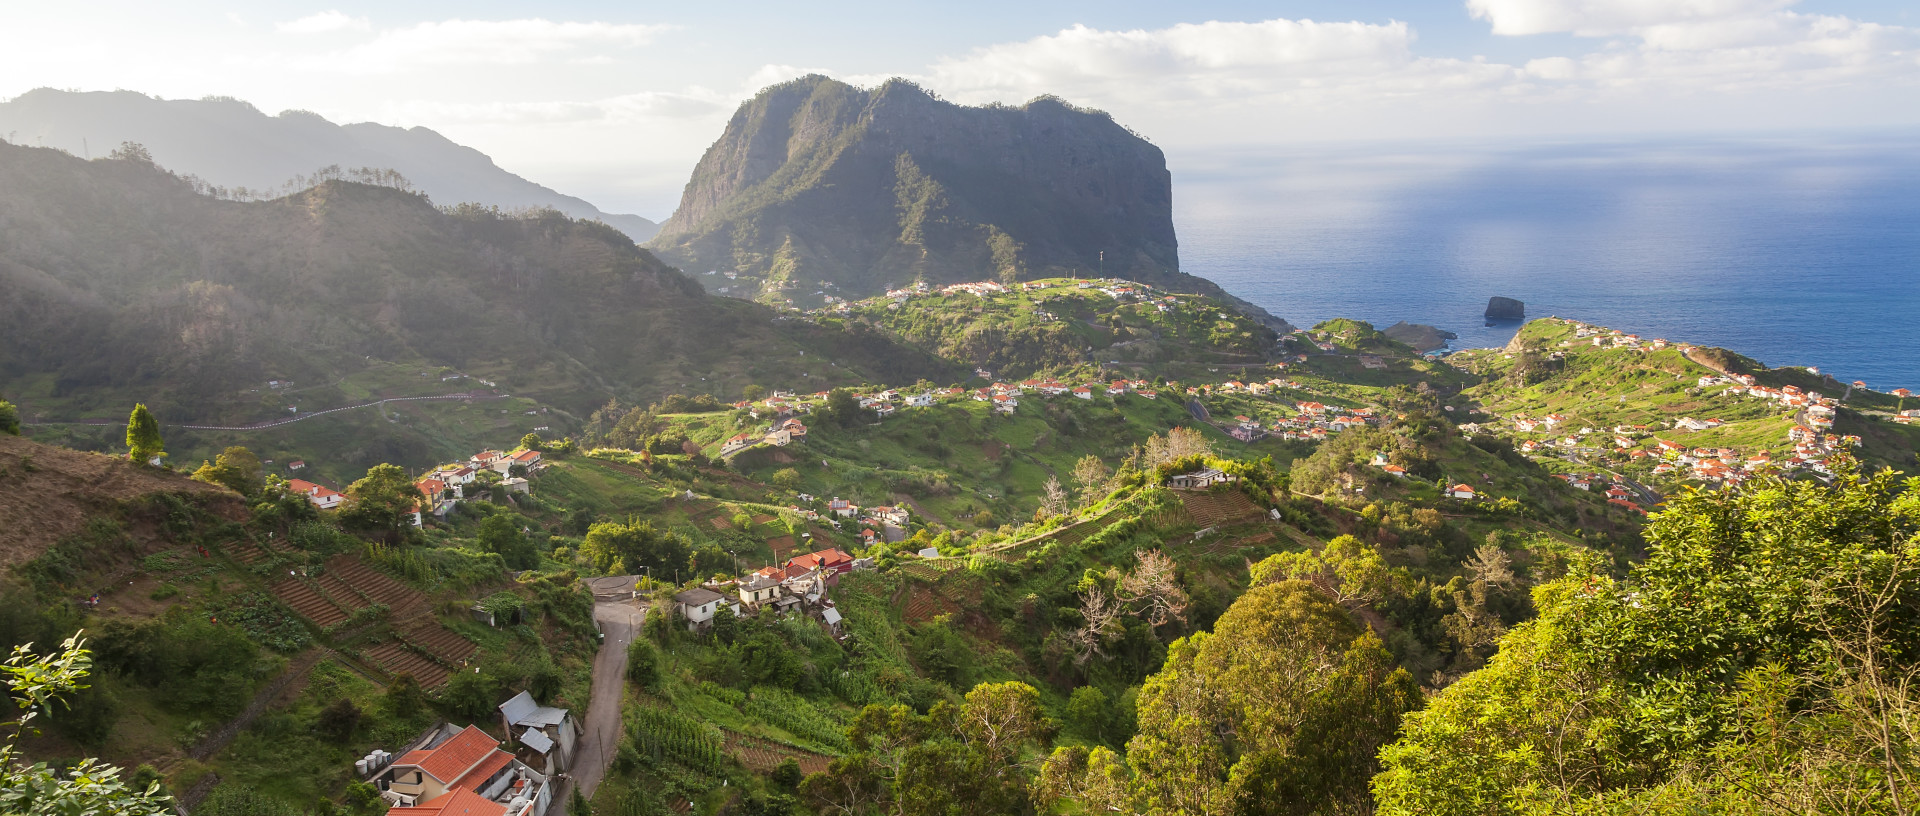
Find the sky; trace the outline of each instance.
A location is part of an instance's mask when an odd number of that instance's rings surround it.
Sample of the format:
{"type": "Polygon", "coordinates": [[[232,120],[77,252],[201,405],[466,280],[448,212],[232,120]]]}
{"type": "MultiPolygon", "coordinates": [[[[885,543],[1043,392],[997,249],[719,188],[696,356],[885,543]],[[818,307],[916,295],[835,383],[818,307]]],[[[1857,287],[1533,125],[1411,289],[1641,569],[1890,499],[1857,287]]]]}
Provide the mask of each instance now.
{"type": "Polygon", "coordinates": [[[238,97],[264,110],[307,109],[333,120],[428,127],[489,154],[503,167],[609,210],[665,218],[689,173],[738,103],[768,84],[815,72],[870,86],[892,76],[908,77],[951,101],[1020,103],[1046,92],[1106,112],[1163,148],[1175,173],[1268,148],[1379,142],[1497,145],[1649,135],[1815,133],[1920,127],[1920,4],[1887,0],[1516,0],[1033,3],[992,0],[948,4],[819,0],[813,3],[499,2],[107,2],[84,4],[0,2],[0,99],[39,87],[138,91],[165,98],[238,97]]]}

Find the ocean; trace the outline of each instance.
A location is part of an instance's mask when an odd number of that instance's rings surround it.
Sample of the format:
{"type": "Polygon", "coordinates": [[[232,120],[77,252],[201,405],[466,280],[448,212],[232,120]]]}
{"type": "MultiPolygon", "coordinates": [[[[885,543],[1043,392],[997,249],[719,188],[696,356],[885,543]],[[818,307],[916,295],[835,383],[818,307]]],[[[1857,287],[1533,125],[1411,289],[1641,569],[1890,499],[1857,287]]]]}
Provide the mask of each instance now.
{"type": "Polygon", "coordinates": [[[1453,348],[1503,346],[1515,327],[1485,327],[1482,315],[1489,296],[1522,299],[1529,317],[1566,316],[1652,337],[1723,346],[1771,365],[1814,366],[1845,381],[1862,380],[1878,390],[1920,386],[1920,133],[1841,138],[1754,140],[1697,139],[1542,145],[1507,150],[1365,146],[1224,153],[1175,161],[1175,217],[1184,271],[1209,279],[1303,328],[1333,316],[1364,319],[1383,329],[1400,319],[1458,333],[1453,348]]]}

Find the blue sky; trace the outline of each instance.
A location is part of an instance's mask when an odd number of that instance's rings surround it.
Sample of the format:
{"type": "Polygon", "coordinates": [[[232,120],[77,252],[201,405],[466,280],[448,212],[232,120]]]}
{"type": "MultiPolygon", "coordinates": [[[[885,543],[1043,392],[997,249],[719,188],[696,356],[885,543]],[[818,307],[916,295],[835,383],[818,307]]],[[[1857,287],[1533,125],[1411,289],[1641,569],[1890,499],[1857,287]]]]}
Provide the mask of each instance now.
{"type": "Polygon", "coordinates": [[[242,2],[0,5],[0,98],[41,86],[93,90],[132,89],[172,99],[230,94],[270,112],[299,107],[336,120],[426,126],[487,152],[505,167],[608,208],[664,217],[688,171],[738,102],[766,84],[817,70],[865,85],[895,75],[909,77],[957,102],[1020,102],[1044,92],[1107,111],[1165,148],[1174,167],[1270,146],[1366,141],[1503,143],[1681,133],[1748,134],[1920,126],[1920,4],[1872,0],[1466,0],[1459,2],[1128,2],[912,4],[869,2],[762,3],[242,2]]]}

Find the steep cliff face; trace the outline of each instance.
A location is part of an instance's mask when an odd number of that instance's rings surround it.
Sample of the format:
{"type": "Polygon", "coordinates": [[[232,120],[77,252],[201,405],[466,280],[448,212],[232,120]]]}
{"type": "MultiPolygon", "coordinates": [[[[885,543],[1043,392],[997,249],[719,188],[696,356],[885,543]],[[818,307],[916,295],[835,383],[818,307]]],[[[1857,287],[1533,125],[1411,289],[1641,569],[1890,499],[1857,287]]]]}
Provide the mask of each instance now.
{"type": "Polygon", "coordinates": [[[907,82],[893,81],[869,92],[817,75],[770,88],[742,106],[694,171],[678,209],[650,246],[690,272],[731,271],[760,279],[764,293],[812,295],[817,281],[830,281],[852,294],[867,294],[889,285],[1106,273],[1194,291],[1218,292],[1209,282],[1180,274],[1171,211],[1171,179],[1160,150],[1105,116],[1044,97],[1021,107],[964,107],[939,100],[907,82]]]}

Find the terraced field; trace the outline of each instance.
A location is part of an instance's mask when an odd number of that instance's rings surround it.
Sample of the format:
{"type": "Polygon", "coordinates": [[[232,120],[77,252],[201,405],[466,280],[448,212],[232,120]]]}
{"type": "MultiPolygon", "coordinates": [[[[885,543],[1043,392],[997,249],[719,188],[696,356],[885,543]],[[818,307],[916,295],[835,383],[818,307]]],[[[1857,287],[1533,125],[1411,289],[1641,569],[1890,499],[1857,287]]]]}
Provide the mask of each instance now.
{"type": "Polygon", "coordinates": [[[1249,522],[1262,515],[1262,511],[1243,494],[1237,491],[1201,492],[1182,490],[1178,494],[1187,511],[1202,528],[1249,522]]]}
{"type": "Polygon", "coordinates": [[[740,760],[748,769],[762,773],[771,771],[787,759],[795,760],[804,774],[825,772],[833,757],[807,751],[732,731],[725,731],[725,750],[740,760]]]}
{"type": "Polygon", "coordinates": [[[228,555],[246,565],[253,566],[269,560],[271,555],[248,539],[239,539],[222,545],[222,547],[228,555]]]}
{"type": "Polygon", "coordinates": [[[395,620],[404,620],[417,614],[426,607],[426,598],[418,592],[379,572],[358,559],[350,556],[339,556],[328,562],[327,567],[329,572],[373,602],[387,604],[395,620]]]}
{"type": "Polygon", "coordinates": [[[339,578],[332,571],[321,573],[317,581],[320,590],[336,604],[345,609],[350,613],[372,605],[372,602],[339,578]]]}
{"type": "Polygon", "coordinates": [[[388,642],[369,648],[364,654],[368,660],[390,675],[410,673],[423,688],[432,689],[443,685],[451,674],[448,669],[396,642],[388,642]]]}
{"type": "Polygon", "coordinates": [[[304,581],[289,577],[272,585],[272,593],[298,613],[312,620],[323,629],[348,620],[348,613],[319,593],[304,581]]]}
{"type": "Polygon", "coordinates": [[[448,665],[460,665],[477,650],[475,644],[432,619],[423,619],[402,633],[401,639],[417,648],[430,654],[448,665]]]}
{"type": "Polygon", "coordinates": [[[922,623],[943,614],[953,614],[959,611],[958,607],[950,600],[929,588],[917,585],[909,588],[902,614],[903,621],[910,624],[922,623]]]}

